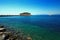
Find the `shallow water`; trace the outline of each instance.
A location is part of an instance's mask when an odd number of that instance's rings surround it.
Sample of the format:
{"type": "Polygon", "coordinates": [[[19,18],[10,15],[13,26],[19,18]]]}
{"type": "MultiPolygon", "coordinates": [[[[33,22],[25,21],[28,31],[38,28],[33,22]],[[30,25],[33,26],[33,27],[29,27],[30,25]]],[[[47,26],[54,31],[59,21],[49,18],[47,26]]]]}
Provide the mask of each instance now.
{"type": "Polygon", "coordinates": [[[22,29],[22,33],[23,31],[25,35],[30,34],[33,40],[60,40],[60,16],[50,16],[44,15],[46,16],[41,15],[43,16],[39,16],[35,15],[37,16],[18,16],[4,17],[0,17],[0,23],[1,25],[5,25],[5,26],[15,30],[17,31],[21,31],[22,29]]]}

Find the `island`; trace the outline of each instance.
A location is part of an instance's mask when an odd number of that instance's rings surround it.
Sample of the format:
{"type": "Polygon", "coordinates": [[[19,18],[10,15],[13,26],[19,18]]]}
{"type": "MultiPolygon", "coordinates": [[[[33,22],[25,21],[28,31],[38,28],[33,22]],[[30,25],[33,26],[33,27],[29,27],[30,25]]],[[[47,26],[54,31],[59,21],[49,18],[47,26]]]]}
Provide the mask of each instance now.
{"type": "Polygon", "coordinates": [[[20,12],[20,16],[31,16],[31,13],[25,12],[21,13],[20,12]]]}

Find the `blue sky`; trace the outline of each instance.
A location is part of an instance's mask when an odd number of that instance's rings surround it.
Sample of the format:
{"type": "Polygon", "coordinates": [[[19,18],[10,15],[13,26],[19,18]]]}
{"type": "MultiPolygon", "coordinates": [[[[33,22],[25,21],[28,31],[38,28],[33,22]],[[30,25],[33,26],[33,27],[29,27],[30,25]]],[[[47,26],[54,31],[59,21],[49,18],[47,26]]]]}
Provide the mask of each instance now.
{"type": "Polygon", "coordinates": [[[33,14],[31,15],[42,15],[40,14],[44,15],[46,14],[49,15],[56,14],[60,14],[60,0],[0,0],[0,15],[19,15],[19,13],[25,12],[29,12],[33,14]]]}

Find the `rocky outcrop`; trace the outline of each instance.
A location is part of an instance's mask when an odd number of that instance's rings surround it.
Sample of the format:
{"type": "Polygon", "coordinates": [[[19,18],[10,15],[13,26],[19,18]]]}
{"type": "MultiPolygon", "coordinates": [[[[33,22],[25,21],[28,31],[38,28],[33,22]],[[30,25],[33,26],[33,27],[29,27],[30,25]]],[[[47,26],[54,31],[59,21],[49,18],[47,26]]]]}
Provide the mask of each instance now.
{"type": "Polygon", "coordinates": [[[32,39],[30,35],[24,35],[24,33],[22,32],[17,31],[13,32],[14,31],[11,32],[6,30],[8,29],[4,28],[4,26],[0,26],[0,40],[32,40],[32,39]],[[5,31],[4,32],[4,30],[5,30],[5,31]]]}

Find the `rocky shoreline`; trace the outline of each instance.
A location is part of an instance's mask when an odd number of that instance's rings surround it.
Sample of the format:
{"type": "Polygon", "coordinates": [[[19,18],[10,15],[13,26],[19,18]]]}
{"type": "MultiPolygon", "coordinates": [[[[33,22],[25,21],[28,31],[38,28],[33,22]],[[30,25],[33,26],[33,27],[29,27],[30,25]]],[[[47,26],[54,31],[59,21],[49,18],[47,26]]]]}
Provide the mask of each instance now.
{"type": "Polygon", "coordinates": [[[29,35],[31,34],[24,35],[24,33],[20,31],[8,31],[10,30],[4,27],[5,26],[0,26],[0,40],[32,40],[31,36],[29,35]]]}

